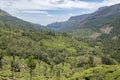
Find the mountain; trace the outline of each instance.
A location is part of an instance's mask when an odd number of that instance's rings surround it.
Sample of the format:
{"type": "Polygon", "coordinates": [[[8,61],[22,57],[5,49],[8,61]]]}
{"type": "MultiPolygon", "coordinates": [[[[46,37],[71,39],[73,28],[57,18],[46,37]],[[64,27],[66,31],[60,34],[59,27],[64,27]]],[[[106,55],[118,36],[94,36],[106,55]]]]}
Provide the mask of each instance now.
{"type": "Polygon", "coordinates": [[[98,39],[96,38],[107,39],[108,37],[109,40],[113,39],[117,39],[120,35],[120,31],[119,33],[120,29],[120,16],[116,17],[112,18],[114,19],[109,20],[109,22],[104,24],[98,28],[97,29],[96,31],[94,28],[94,32],[90,35],[90,38],[98,39]]]}
{"type": "Polygon", "coordinates": [[[107,39],[109,36],[109,39],[113,39],[118,37],[120,35],[119,30],[120,32],[120,23],[119,25],[120,21],[120,4],[118,4],[108,7],[104,7],[102,10],[101,8],[97,11],[91,14],[87,19],[83,21],[83,25],[81,22],[79,26],[83,26],[86,30],[86,28],[93,31],[93,32],[90,36],[90,37],[95,39],[100,37],[101,38],[107,39]]]}
{"type": "Polygon", "coordinates": [[[101,8],[99,9],[95,12],[89,15],[86,19],[81,22],[79,26],[82,27],[88,28],[92,28],[96,29],[105,24],[110,22],[110,20],[116,17],[119,17],[120,15],[120,4],[118,4],[108,7],[101,8]]]}
{"type": "Polygon", "coordinates": [[[25,21],[15,17],[4,11],[0,9],[0,27],[6,27],[15,28],[22,29],[35,30],[47,30],[47,28],[41,25],[32,23],[30,22],[25,21]]]}
{"type": "Polygon", "coordinates": [[[89,14],[86,14],[82,15],[78,16],[80,15],[77,16],[73,16],[69,18],[69,21],[75,20],[75,21],[79,20],[80,21],[84,20],[85,18],[89,16],[89,14]]]}
{"type": "Polygon", "coordinates": [[[74,29],[79,26],[79,23],[87,17],[89,16],[89,14],[85,14],[83,15],[77,16],[73,16],[68,19],[68,21],[62,22],[57,22],[50,24],[47,25],[47,27],[48,27],[55,30],[60,31],[67,31],[72,29],[70,28],[74,28],[74,29]]]}
{"type": "Polygon", "coordinates": [[[110,26],[112,22],[116,22],[114,20],[115,18],[119,18],[120,16],[120,4],[117,4],[115,5],[102,7],[100,8],[96,11],[90,14],[84,15],[75,16],[71,17],[68,21],[64,22],[59,22],[50,24],[47,26],[55,30],[57,29],[59,31],[64,31],[70,33],[72,35],[77,36],[81,36],[79,35],[86,36],[87,34],[87,37],[91,35],[97,31],[99,31],[101,29],[105,29],[105,27],[109,24],[110,26]]]}

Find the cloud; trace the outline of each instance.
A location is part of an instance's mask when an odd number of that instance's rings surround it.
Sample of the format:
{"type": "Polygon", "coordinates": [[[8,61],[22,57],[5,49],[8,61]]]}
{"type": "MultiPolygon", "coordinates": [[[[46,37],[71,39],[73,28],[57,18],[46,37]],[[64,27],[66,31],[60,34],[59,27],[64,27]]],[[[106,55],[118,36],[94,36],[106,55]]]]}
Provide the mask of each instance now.
{"type": "Polygon", "coordinates": [[[34,10],[23,10],[18,12],[23,13],[24,13],[27,14],[25,13],[30,14],[43,14],[48,15],[48,12],[46,11],[34,10]]]}
{"type": "Polygon", "coordinates": [[[59,4],[66,3],[68,1],[66,0],[51,0],[51,3],[55,4],[59,4]]]}
{"type": "Polygon", "coordinates": [[[12,9],[16,10],[29,9],[33,9],[46,10],[61,9],[72,9],[76,8],[91,9],[98,9],[99,7],[112,5],[115,4],[120,3],[120,0],[104,0],[101,2],[87,2],[79,0],[0,0],[0,8],[4,9],[5,8],[9,8],[9,10],[14,10],[12,9]]]}

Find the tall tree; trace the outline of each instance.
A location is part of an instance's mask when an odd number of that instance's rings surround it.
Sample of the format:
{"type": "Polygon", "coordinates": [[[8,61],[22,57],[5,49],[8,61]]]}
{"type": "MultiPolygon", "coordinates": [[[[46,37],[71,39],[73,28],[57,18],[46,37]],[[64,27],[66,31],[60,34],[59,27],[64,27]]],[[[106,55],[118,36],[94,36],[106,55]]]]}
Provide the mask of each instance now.
{"type": "Polygon", "coordinates": [[[5,53],[1,48],[0,51],[0,67],[2,71],[2,65],[3,67],[2,60],[4,57],[5,53]]]}
{"type": "Polygon", "coordinates": [[[30,80],[32,80],[32,77],[33,71],[36,67],[36,62],[33,56],[30,56],[29,58],[28,56],[27,65],[29,67],[30,71],[30,80]]]}

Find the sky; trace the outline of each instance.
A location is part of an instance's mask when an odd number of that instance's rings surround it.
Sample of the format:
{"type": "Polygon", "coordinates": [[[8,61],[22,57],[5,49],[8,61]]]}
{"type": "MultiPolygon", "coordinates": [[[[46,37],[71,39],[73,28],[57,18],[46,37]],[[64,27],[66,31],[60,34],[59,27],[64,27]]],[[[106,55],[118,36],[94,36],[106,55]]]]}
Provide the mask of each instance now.
{"type": "Polygon", "coordinates": [[[12,15],[24,20],[31,22],[36,23],[43,25],[46,25],[51,23],[54,22],[66,21],[67,20],[72,16],[78,15],[91,13],[95,11],[99,8],[104,6],[108,6],[113,5],[119,3],[120,3],[120,0],[0,0],[0,9],[4,10],[11,14],[12,15]]]}

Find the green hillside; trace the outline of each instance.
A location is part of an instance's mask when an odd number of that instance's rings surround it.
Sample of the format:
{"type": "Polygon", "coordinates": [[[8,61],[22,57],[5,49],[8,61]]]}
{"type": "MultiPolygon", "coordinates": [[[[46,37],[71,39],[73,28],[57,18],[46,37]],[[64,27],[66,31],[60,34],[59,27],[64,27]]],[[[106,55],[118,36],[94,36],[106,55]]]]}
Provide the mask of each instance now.
{"type": "Polygon", "coordinates": [[[46,27],[41,25],[28,22],[17,18],[4,11],[0,9],[0,26],[3,27],[8,27],[12,28],[21,29],[33,30],[37,31],[42,30],[50,30],[46,27]]]}
{"type": "MultiPolygon", "coordinates": [[[[33,65],[35,60],[36,67],[35,65],[35,70],[33,67],[32,74],[32,80],[47,80],[45,79],[52,80],[80,80],[85,79],[86,76],[89,77],[89,80],[93,80],[94,79],[98,80],[95,74],[97,74],[92,72],[92,70],[96,72],[101,75],[100,77],[104,79],[104,75],[103,77],[102,74],[108,72],[108,74],[106,74],[106,76],[110,76],[109,73],[112,67],[112,69],[119,69],[119,65],[118,67],[119,62],[118,58],[115,58],[118,56],[114,56],[118,53],[117,51],[115,55],[111,51],[110,54],[107,53],[103,51],[106,47],[103,46],[101,42],[88,41],[88,42],[73,38],[65,33],[57,33],[50,31],[44,31],[38,32],[26,30],[10,28],[6,27],[0,27],[0,50],[1,58],[0,56],[1,67],[0,76],[1,80],[12,80],[13,78],[16,80],[29,80],[30,78],[30,74],[29,74],[31,69],[28,65],[28,64],[29,57],[31,63],[29,63],[33,65]],[[101,65],[109,65],[108,68],[100,66],[101,65]],[[30,56],[34,56],[33,57],[34,61],[32,61],[30,57],[30,56]],[[106,71],[100,72],[102,71],[97,69],[99,68],[106,71]],[[117,68],[114,68],[113,64],[117,66],[117,68]],[[86,75],[84,75],[88,73],[90,74],[86,75]]],[[[114,78],[119,77],[118,75],[119,71],[114,73],[110,73],[113,74],[118,74],[115,76],[112,77],[114,78]]],[[[119,44],[115,46],[114,49],[118,48],[119,44]]],[[[108,51],[111,49],[109,48],[105,50],[108,51]]],[[[112,45],[107,46],[111,47],[112,45]]],[[[110,78],[106,77],[105,79],[110,78]]],[[[117,50],[112,50],[115,51],[117,50]]]]}

